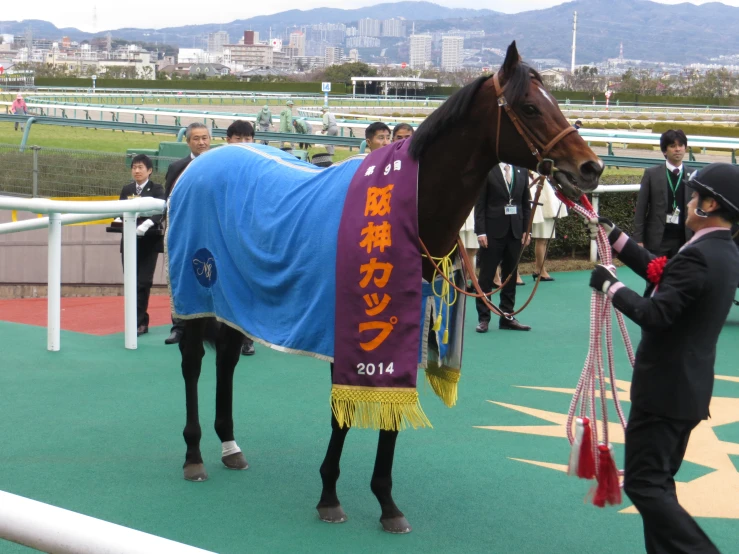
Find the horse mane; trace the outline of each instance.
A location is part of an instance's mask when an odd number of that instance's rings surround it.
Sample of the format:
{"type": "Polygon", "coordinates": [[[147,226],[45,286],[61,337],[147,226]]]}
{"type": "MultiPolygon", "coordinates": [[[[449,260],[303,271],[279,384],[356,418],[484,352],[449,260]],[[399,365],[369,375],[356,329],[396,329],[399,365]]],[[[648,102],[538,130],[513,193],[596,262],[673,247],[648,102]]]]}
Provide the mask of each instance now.
{"type": "MultiPolygon", "coordinates": [[[[473,99],[482,86],[492,75],[479,77],[452,95],[437,109],[428,116],[417,129],[413,135],[409,151],[410,156],[415,160],[419,160],[432,142],[454,127],[459,124],[459,120],[467,115],[470,109],[473,99]]],[[[542,79],[538,72],[523,62],[518,62],[507,78],[505,85],[506,89],[505,95],[509,104],[514,105],[521,101],[528,91],[532,77],[541,83],[542,79]]]]}

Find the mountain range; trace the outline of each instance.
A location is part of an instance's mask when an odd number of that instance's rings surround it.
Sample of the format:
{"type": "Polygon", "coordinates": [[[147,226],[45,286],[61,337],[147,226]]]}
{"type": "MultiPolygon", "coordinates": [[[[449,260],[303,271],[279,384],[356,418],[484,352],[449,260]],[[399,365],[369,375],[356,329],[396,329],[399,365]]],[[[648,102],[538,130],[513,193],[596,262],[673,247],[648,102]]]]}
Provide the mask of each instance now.
{"type": "MultiPolygon", "coordinates": [[[[319,8],[308,10],[293,10],[220,24],[204,24],[156,29],[123,28],[110,30],[113,38],[120,39],[173,44],[182,47],[202,47],[202,37],[209,33],[225,29],[235,42],[247,28],[258,31],[267,38],[270,28],[275,35],[290,27],[322,23],[342,23],[356,25],[360,18],[380,19],[404,18],[414,23],[417,32],[457,29],[485,31],[485,39],[475,39],[473,46],[503,49],[514,39],[526,59],[559,59],[568,66],[571,54],[573,12],[577,10],[577,64],[591,63],[617,57],[622,43],[624,58],[677,63],[704,62],[714,57],[739,55],[739,34],[731,31],[739,26],[739,9],[716,2],[696,6],[688,3],[668,5],[645,0],[574,0],[551,8],[508,14],[487,10],[449,8],[428,2],[409,2],[385,3],[358,9],[319,8]]],[[[88,33],[72,28],[57,29],[53,24],[40,20],[0,21],[0,33],[23,34],[28,26],[32,27],[34,37],[58,39],[63,35],[79,41],[105,35],[108,31],[88,33]]]]}

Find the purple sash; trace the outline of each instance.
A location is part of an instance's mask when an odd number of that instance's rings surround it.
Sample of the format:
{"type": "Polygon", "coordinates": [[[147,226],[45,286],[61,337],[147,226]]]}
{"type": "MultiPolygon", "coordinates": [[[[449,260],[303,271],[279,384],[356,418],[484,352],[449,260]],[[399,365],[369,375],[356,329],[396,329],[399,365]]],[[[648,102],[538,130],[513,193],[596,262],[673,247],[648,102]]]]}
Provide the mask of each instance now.
{"type": "Polygon", "coordinates": [[[387,146],[368,155],[353,177],[346,197],[339,229],[336,269],[335,353],[331,399],[332,409],[341,426],[392,430],[431,425],[419,404],[416,383],[421,332],[422,273],[418,239],[417,194],[418,164],[408,156],[409,139],[387,146]]]}

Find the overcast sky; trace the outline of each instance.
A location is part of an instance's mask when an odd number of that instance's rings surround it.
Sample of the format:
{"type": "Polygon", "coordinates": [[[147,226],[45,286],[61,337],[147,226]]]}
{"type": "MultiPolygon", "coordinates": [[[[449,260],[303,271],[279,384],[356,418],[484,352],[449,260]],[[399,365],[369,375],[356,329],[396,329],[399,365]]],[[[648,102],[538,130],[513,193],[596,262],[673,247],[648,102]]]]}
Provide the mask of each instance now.
{"type": "MultiPolygon", "coordinates": [[[[28,4],[9,2],[0,13],[0,20],[15,19],[40,19],[52,22],[58,27],[75,27],[84,31],[95,32],[126,27],[155,28],[207,23],[227,23],[234,20],[269,14],[297,8],[304,10],[320,7],[340,7],[346,9],[357,8],[381,3],[389,0],[272,0],[268,2],[228,0],[210,0],[206,2],[187,0],[175,2],[158,2],[150,0],[127,0],[121,3],[107,0],[74,0],[66,2],[57,0],[35,0],[28,4]],[[97,24],[93,24],[93,9],[97,5],[97,24]]],[[[430,0],[447,7],[484,8],[510,13],[545,8],[564,3],[560,0],[430,0]]],[[[684,0],[655,0],[667,4],[683,3],[684,0]]],[[[739,0],[723,0],[726,5],[739,6],[739,0]]],[[[710,0],[690,0],[694,4],[703,4],[710,0]]]]}

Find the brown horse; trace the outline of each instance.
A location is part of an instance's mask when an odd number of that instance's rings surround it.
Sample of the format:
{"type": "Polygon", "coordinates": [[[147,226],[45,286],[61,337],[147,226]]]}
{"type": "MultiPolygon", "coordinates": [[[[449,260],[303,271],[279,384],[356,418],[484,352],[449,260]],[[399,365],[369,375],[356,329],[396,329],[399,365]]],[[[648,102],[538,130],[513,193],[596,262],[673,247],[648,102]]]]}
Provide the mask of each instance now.
{"type": "MultiPolygon", "coordinates": [[[[510,46],[500,71],[493,78],[481,77],[452,96],[424,121],[412,138],[410,154],[419,162],[418,195],[418,212],[420,236],[432,255],[442,257],[452,250],[458,233],[474,204],[489,171],[501,160],[519,166],[536,169],[542,156],[553,160],[555,185],[567,196],[574,199],[596,188],[603,164],[569,124],[559,109],[557,103],[545,90],[538,74],[521,61],[514,42],[510,46]]],[[[227,325],[212,325],[213,319],[201,318],[187,321],[180,345],[183,375],[186,387],[187,421],[183,434],[187,445],[184,476],[188,480],[201,481],[207,478],[200,450],[201,431],[198,414],[197,385],[204,353],[203,342],[210,328],[215,331],[217,380],[215,429],[223,445],[223,463],[231,469],[245,469],[249,466],[234,440],[232,410],[233,373],[240,356],[243,335],[227,325]]],[[[381,522],[384,530],[393,533],[407,533],[412,529],[392,498],[392,468],[397,432],[381,429],[371,487],[381,506],[381,522]]],[[[341,455],[348,427],[341,427],[332,414],[332,432],[325,459],[320,469],[323,487],[317,508],[322,521],[337,523],[347,520],[336,493],[341,455]]],[[[432,281],[433,269],[425,259],[423,267],[424,280],[432,281]]]]}

